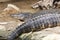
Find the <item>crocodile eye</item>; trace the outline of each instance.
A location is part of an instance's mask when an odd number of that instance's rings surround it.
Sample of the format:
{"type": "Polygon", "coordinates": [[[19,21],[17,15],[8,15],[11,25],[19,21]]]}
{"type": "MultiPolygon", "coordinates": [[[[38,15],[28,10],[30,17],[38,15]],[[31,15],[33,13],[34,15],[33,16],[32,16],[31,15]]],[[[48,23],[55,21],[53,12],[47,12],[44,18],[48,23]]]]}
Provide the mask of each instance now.
{"type": "Polygon", "coordinates": [[[24,20],[20,19],[18,19],[22,22],[24,22],[24,20]]]}

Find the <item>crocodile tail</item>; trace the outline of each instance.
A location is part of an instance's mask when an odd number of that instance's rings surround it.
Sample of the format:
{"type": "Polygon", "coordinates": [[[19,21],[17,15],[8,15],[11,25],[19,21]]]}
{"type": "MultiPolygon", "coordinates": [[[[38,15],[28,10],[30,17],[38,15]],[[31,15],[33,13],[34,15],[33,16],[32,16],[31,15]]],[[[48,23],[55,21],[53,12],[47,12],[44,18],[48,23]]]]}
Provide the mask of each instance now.
{"type": "Polygon", "coordinates": [[[29,25],[27,23],[23,23],[23,24],[19,26],[8,36],[7,40],[13,40],[23,33],[26,33],[31,31],[31,29],[29,29],[29,25]]]}

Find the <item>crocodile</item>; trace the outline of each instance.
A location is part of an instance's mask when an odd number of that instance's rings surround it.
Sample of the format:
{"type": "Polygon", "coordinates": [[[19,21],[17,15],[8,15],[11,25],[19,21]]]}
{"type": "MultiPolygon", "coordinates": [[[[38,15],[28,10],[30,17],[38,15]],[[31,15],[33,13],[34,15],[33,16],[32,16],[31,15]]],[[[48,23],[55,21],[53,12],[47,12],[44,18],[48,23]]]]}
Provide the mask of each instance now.
{"type": "Polygon", "coordinates": [[[13,40],[19,36],[20,35],[24,33],[26,33],[38,31],[42,30],[46,28],[50,28],[58,26],[60,26],[60,14],[59,13],[55,13],[49,14],[51,13],[47,14],[46,14],[38,16],[34,18],[30,19],[22,24],[22,25],[19,26],[13,31],[12,32],[8,37],[7,40],[13,40]]]}
{"type": "Polygon", "coordinates": [[[35,13],[26,12],[22,13],[12,14],[10,15],[11,17],[19,19],[21,21],[27,21],[27,20],[38,16],[41,15],[52,13],[58,13],[59,12],[60,14],[60,9],[48,9],[50,10],[45,10],[39,11],[35,13]]]}

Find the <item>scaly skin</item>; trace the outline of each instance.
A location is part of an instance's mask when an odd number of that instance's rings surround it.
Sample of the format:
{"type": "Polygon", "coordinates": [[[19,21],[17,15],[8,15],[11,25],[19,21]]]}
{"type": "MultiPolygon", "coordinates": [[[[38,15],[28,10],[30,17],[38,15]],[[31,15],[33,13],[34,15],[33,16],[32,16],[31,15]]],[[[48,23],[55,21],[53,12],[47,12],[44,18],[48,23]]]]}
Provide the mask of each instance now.
{"type": "Polygon", "coordinates": [[[29,12],[23,13],[15,14],[11,14],[11,16],[18,19],[23,21],[27,21],[29,19],[42,15],[52,13],[60,13],[60,9],[48,9],[50,10],[45,10],[39,11],[35,13],[31,14],[33,13],[27,13],[29,12]]]}
{"type": "Polygon", "coordinates": [[[20,35],[24,33],[27,33],[33,31],[33,32],[41,30],[47,28],[55,27],[60,25],[60,14],[55,13],[53,14],[46,14],[38,16],[27,21],[21,25],[16,28],[8,37],[8,40],[13,40],[19,36],[20,35]]]}

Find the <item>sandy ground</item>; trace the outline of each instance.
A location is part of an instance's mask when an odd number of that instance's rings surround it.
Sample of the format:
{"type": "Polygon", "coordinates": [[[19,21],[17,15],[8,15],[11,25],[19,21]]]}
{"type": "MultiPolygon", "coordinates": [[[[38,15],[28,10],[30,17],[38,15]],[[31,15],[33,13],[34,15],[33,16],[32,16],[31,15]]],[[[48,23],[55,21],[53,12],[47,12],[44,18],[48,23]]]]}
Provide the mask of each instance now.
{"type": "Polygon", "coordinates": [[[35,12],[39,10],[40,9],[36,9],[36,10],[31,8],[31,5],[36,2],[40,0],[19,0],[15,1],[11,2],[12,1],[8,2],[0,3],[0,10],[4,10],[2,9],[6,8],[7,4],[13,4],[20,8],[22,12],[35,12]]]}

